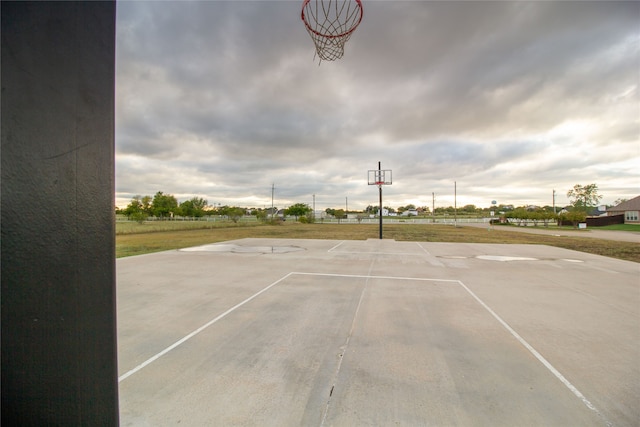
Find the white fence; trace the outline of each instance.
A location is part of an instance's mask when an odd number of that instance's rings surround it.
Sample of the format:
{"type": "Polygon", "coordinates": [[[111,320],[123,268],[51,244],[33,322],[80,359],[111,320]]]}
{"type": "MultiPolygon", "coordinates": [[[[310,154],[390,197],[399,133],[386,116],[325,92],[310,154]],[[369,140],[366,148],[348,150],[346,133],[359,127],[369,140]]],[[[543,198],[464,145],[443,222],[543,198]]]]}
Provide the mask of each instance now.
{"type": "MultiPolygon", "coordinates": [[[[492,218],[457,218],[452,217],[440,218],[428,218],[424,217],[420,218],[410,217],[383,217],[383,224],[455,224],[472,223],[489,223],[492,218]]],[[[217,216],[191,217],[173,216],[173,218],[167,217],[163,218],[153,217],[148,217],[145,221],[193,221],[216,222],[227,222],[232,220],[226,216],[221,215],[217,216]]],[[[315,223],[366,224],[379,224],[379,217],[358,219],[356,218],[340,219],[326,218],[316,218],[315,223]]],[[[254,216],[250,215],[246,215],[239,218],[238,222],[256,222],[259,220],[254,216]]],[[[129,221],[125,215],[116,215],[116,221],[129,221]]],[[[287,216],[286,221],[294,221],[297,219],[293,216],[287,216]]]]}
{"type": "MultiPolygon", "coordinates": [[[[448,218],[404,218],[400,217],[396,218],[390,217],[383,217],[383,224],[451,224],[474,223],[489,223],[492,218],[448,218]]],[[[343,223],[352,224],[356,223],[369,224],[379,224],[379,217],[371,218],[356,219],[352,218],[348,219],[339,219],[331,218],[317,219],[315,223],[343,223]]]]}

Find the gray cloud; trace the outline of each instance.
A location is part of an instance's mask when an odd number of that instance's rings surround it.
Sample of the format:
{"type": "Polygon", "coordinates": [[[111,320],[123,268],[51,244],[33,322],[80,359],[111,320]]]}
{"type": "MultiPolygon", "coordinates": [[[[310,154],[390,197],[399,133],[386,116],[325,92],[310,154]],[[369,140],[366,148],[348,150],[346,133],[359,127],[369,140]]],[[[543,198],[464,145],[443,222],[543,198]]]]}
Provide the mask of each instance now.
{"type": "Polygon", "coordinates": [[[549,204],[553,188],[562,195],[575,184],[597,183],[607,202],[639,194],[639,178],[632,164],[639,164],[640,98],[637,73],[640,62],[640,2],[468,2],[366,1],[364,20],[347,45],[342,60],[318,64],[313,45],[300,19],[301,2],[267,1],[214,1],[210,2],[122,2],[118,4],[116,141],[117,161],[116,190],[119,204],[124,206],[132,195],[161,191],[186,197],[197,195],[222,204],[270,204],[271,184],[275,182],[280,205],[315,200],[338,205],[348,196],[350,208],[361,209],[376,199],[375,191],[366,185],[366,173],[380,162],[394,171],[395,183],[386,190],[391,206],[417,201],[429,206],[433,192],[444,205],[452,199],[454,181],[458,182],[460,203],[488,204],[492,194],[509,204],[549,204]]]}

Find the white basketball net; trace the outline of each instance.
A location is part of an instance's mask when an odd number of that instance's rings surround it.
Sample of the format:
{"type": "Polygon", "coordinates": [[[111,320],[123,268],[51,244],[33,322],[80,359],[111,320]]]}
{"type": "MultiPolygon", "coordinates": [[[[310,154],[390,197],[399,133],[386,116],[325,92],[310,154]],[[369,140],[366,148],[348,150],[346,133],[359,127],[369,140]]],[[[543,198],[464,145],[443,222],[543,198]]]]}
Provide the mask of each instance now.
{"type": "Polygon", "coordinates": [[[361,0],[305,0],[302,9],[302,20],[315,45],[317,55],[322,60],[331,61],[342,58],[344,52],[344,46],[353,32],[362,20],[363,12],[361,0]]]}

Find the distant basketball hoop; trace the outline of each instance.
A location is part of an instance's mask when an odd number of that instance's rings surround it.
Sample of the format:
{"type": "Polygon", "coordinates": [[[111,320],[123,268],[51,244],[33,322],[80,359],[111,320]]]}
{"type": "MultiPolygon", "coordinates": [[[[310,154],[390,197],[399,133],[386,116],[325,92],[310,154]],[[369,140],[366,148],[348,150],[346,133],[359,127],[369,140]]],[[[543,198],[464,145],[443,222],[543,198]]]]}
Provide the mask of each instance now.
{"type": "Polygon", "coordinates": [[[386,185],[392,185],[392,170],[368,170],[368,185],[375,185],[379,186],[386,185]]]}
{"type": "Polygon", "coordinates": [[[378,170],[368,170],[368,185],[374,185],[378,186],[379,194],[379,208],[378,212],[379,220],[379,238],[382,239],[383,237],[383,214],[382,191],[382,185],[392,185],[392,170],[381,170],[381,162],[378,162],[378,170]]]}
{"type": "Polygon", "coordinates": [[[342,58],[344,52],[344,46],[363,18],[363,11],[361,0],[304,0],[301,16],[306,28],[316,47],[316,53],[321,60],[331,61],[342,58]]]}

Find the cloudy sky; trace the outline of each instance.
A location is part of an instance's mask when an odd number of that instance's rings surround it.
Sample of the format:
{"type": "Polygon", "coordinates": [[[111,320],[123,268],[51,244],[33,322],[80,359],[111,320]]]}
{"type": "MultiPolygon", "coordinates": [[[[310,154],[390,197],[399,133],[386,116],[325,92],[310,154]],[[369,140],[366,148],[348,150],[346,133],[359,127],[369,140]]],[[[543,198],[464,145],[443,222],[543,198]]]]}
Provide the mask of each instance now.
{"type": "Polygon", "coordinates": [[[640,195],[640,2],[363,1],[364,18],[346,46],[343,59],[318,63],[313,43],[300,18],[301,1],[203,1],[197,2],[119,1],[117,19],[116,204],[124,208],[134,195],[173,194],[181,202],[197,195],[212,204],[270,207],[273,183],[275,205],[282,208],[294,203],[316,203],[316,209],[348,207],[355,210],[378,204],[378,187],[367,185],[367,170],[381,168],[393,171],[393,184],[383,188],[384,205],[396,208],[408,204],[431,207],[434,192],[436,207],[454,205],[454,181],[457,187],[457,205],[524,204],[551,205],[555,189],[557,206],[567,204],[566,192],[576,184],[597,184],[604,203],[640,195]]]}

